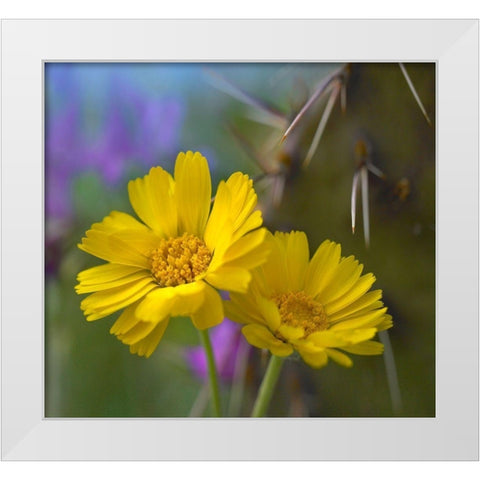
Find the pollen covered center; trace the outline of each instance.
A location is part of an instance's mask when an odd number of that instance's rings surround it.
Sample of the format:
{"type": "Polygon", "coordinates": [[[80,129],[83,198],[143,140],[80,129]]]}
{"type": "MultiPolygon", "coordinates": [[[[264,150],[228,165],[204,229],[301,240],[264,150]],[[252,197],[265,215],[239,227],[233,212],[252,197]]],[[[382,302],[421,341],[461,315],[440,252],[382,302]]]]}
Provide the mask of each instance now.
{"type": "Polygon", "coordinates": [[[302,327],[304,330],[304,337],[305,337],[316,331],[325,330],[327,326],[327,318],[323,306],[319,303],[313,300],[310,296],[303,292],[289,292],[273,296],[273,299],[277,305],[280,313],[282,324],[294,327],[302,327]]]}
{"type": "Polygon", "coordinates": [[[181,237],[162,239],[159,246],[151,252],[150,258],[151,262],[151,271],[158,284],[163,287],[174,286],[193,282],[196,276],[205,272],[211,260],[212,256],[204,242],[193,234],[184,233],[181,237]]]}

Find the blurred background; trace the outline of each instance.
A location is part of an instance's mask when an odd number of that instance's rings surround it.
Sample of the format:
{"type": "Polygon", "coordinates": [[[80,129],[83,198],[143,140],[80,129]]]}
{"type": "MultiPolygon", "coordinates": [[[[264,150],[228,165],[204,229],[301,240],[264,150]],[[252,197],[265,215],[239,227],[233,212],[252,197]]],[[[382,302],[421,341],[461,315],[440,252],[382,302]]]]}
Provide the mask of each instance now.
{"type": "MultiPolygon", "coordinates": [[[[412,90],[399,63],[365,64],[130,64],[46,63],[45,68],[45,411],[46,417],[194,417],[211,415],[205,377],[205,361],[196,331],[188,319],[173,320],[155,353],[148,359],[138,357],[108,332],[117,315],[87,323],[80,309],[81,297],[74,292],[78,271],[103,263],[76,248],[87,229],[115,209],[134,214],[128,202],[127,184],[130,179],[145,175],[151,166],[159,165],[172,172],[178,151],[200,151],[209,160],[214,190],[219,181],[239,169],[253,177],[266,224],[271,230],[304,230],[308,235],[312,254],[325,238],[341,243],[343,256],[355,255],[376,278],[395,324],[381,339],[388,345],[384,357],[352,356],[354,367],[348,370],[331,362],[324,368],[316,371],[294,357],[285,363],[268,416],[357,417],[430,417],[435,415],[435,64],[403,64],[413,86],[412,90]],[[282,135],[310,98],[311,104],[282,143],[282,135]],[[352,235],[352,186],[356,184],[356,229],[352,235]]],[[[220,372],[224,411],[231,416],[249,416],[268,358],[262,351],[249,347],[234,324],[227,321],[210,332],[220,372]]]]}

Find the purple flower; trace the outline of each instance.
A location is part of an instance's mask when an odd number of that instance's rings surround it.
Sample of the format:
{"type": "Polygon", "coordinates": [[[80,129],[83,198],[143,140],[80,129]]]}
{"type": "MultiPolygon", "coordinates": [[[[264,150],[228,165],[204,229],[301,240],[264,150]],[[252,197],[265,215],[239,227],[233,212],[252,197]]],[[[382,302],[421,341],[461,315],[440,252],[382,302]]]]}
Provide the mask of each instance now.
{"type": "MultiPolygon", "coordinates": [[[[225,380],[232,380],[234,376],[237,363],[242,355],[248,355],[250,350],[245,348],[243,336],[241,334],[241,327],[225,318],[221,324],[215,327],[210,330],[210,337],[216,365],[219,377],[225,380]]],[[[194,373],[200,378],[205,379],[208,373],[208,367],[204,349],[200,346],[189,349],[187,353],[187,360],[194,373]]]]}
{"type": "Polygon", "coordinates": [[[148,77],[146,69],[138,72],[138,77],[130,75],[129,65],[63,64],[48,64],[46,70],[45,144],[46,184],[46,215],[58,219],[68,219],[72,213],[70,193],[73,179],[84,171],[97,172],[109,186],[114,186],[120,180],[128,166],[138,163],[146,167],[160,164],[164,156],[171,158],[179,147],[179,138],[184,112],[183,102],[178,98],[167,95],[161,96],[156,92],[145,87],[141,81],[148,77]]]}

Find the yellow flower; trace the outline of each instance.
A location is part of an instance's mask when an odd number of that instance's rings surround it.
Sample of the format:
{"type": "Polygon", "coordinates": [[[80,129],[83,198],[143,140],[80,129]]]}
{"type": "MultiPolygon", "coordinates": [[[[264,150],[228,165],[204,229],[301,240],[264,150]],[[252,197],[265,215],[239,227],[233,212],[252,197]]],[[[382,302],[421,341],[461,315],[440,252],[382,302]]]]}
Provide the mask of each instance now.
{"type": "Polygon", "coordinates": [[[268,349],[273,355],[284,357],[297,351],[306,363],[315,368],[323,367],[329,358],[346,367],[352,366],[352,361],[344,352],[363,355],[374,355],[383,353],[383,344],[371,340],[377,332],[392,327],[392,319],[381,302],[382,290],[369,291],[376,278],[370,273],[362,275],[363,266],[352,256],[345,258],[341,257],[341,246],[328,240],[322,243],[310,261],[308,241],[304,232],[278,233],[270,235],[266,241],[271,244],[272,251],[266,263],[255,270],[247,293],[231,293],[229,301],[225,302],[227,318],[246,325],[241,329],[249,343],[259,348],[268,349]]]}
{"type": "Polygon", "coordinates": [[[101,222],[93,224],[78,248],[109,262],[80,272],[76,289],[79,294],[92,293],[80,303],[88,321],[100,319],[120,310],[125,309],[110,329],[123,343],[130,345],[130,351],[146,357],[151,355],[160,341],[172,316],[189,316],[197,329],[206,329],[220,323],[224,317],[222,300],[216,289],[245,292],[251,279],[250,270],[264,262],[268,253],[264,242],[266,230],[260,227],[262,223],[261,211],[255,210],[257,198],[249,178],[239,172],[232,174],[228,180],[220,182],[213,206],[211,200],[211,181],[207,160],[199,153],[186,152],[178,154],[173,177],[160,167],[153,167],[145,177],[128,182],[128,191],[131,205],[142,222],[125,213],[114,211],[101,222]]]}

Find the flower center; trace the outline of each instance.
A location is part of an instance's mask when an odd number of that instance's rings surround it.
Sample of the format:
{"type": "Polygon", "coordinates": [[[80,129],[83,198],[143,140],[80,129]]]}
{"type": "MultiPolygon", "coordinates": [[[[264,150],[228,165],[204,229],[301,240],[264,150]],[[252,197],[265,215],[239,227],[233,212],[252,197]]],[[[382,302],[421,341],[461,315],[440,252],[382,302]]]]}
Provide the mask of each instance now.
{"type": "Polygon", "coordinates": [[[282,323],[294,327],[302,327],[305,333],[304,336],[305,337],[316,331],[325,330],[327,326],[327,317],[322,305],[303,292],[289,292],[272,296],[279,309],[282,323]]]}
{"type": "Polygon", "coordinates": [[[151,272],[161,287],[176,286],[182,284],[193,282],[197,275],[204,273],[207,269],[212,257],[210,252],[204,242],[193,234],[184,233],[181,237],[162,239],[159,246],[151,252],[150,256],[151,264],[151,272]]]}

